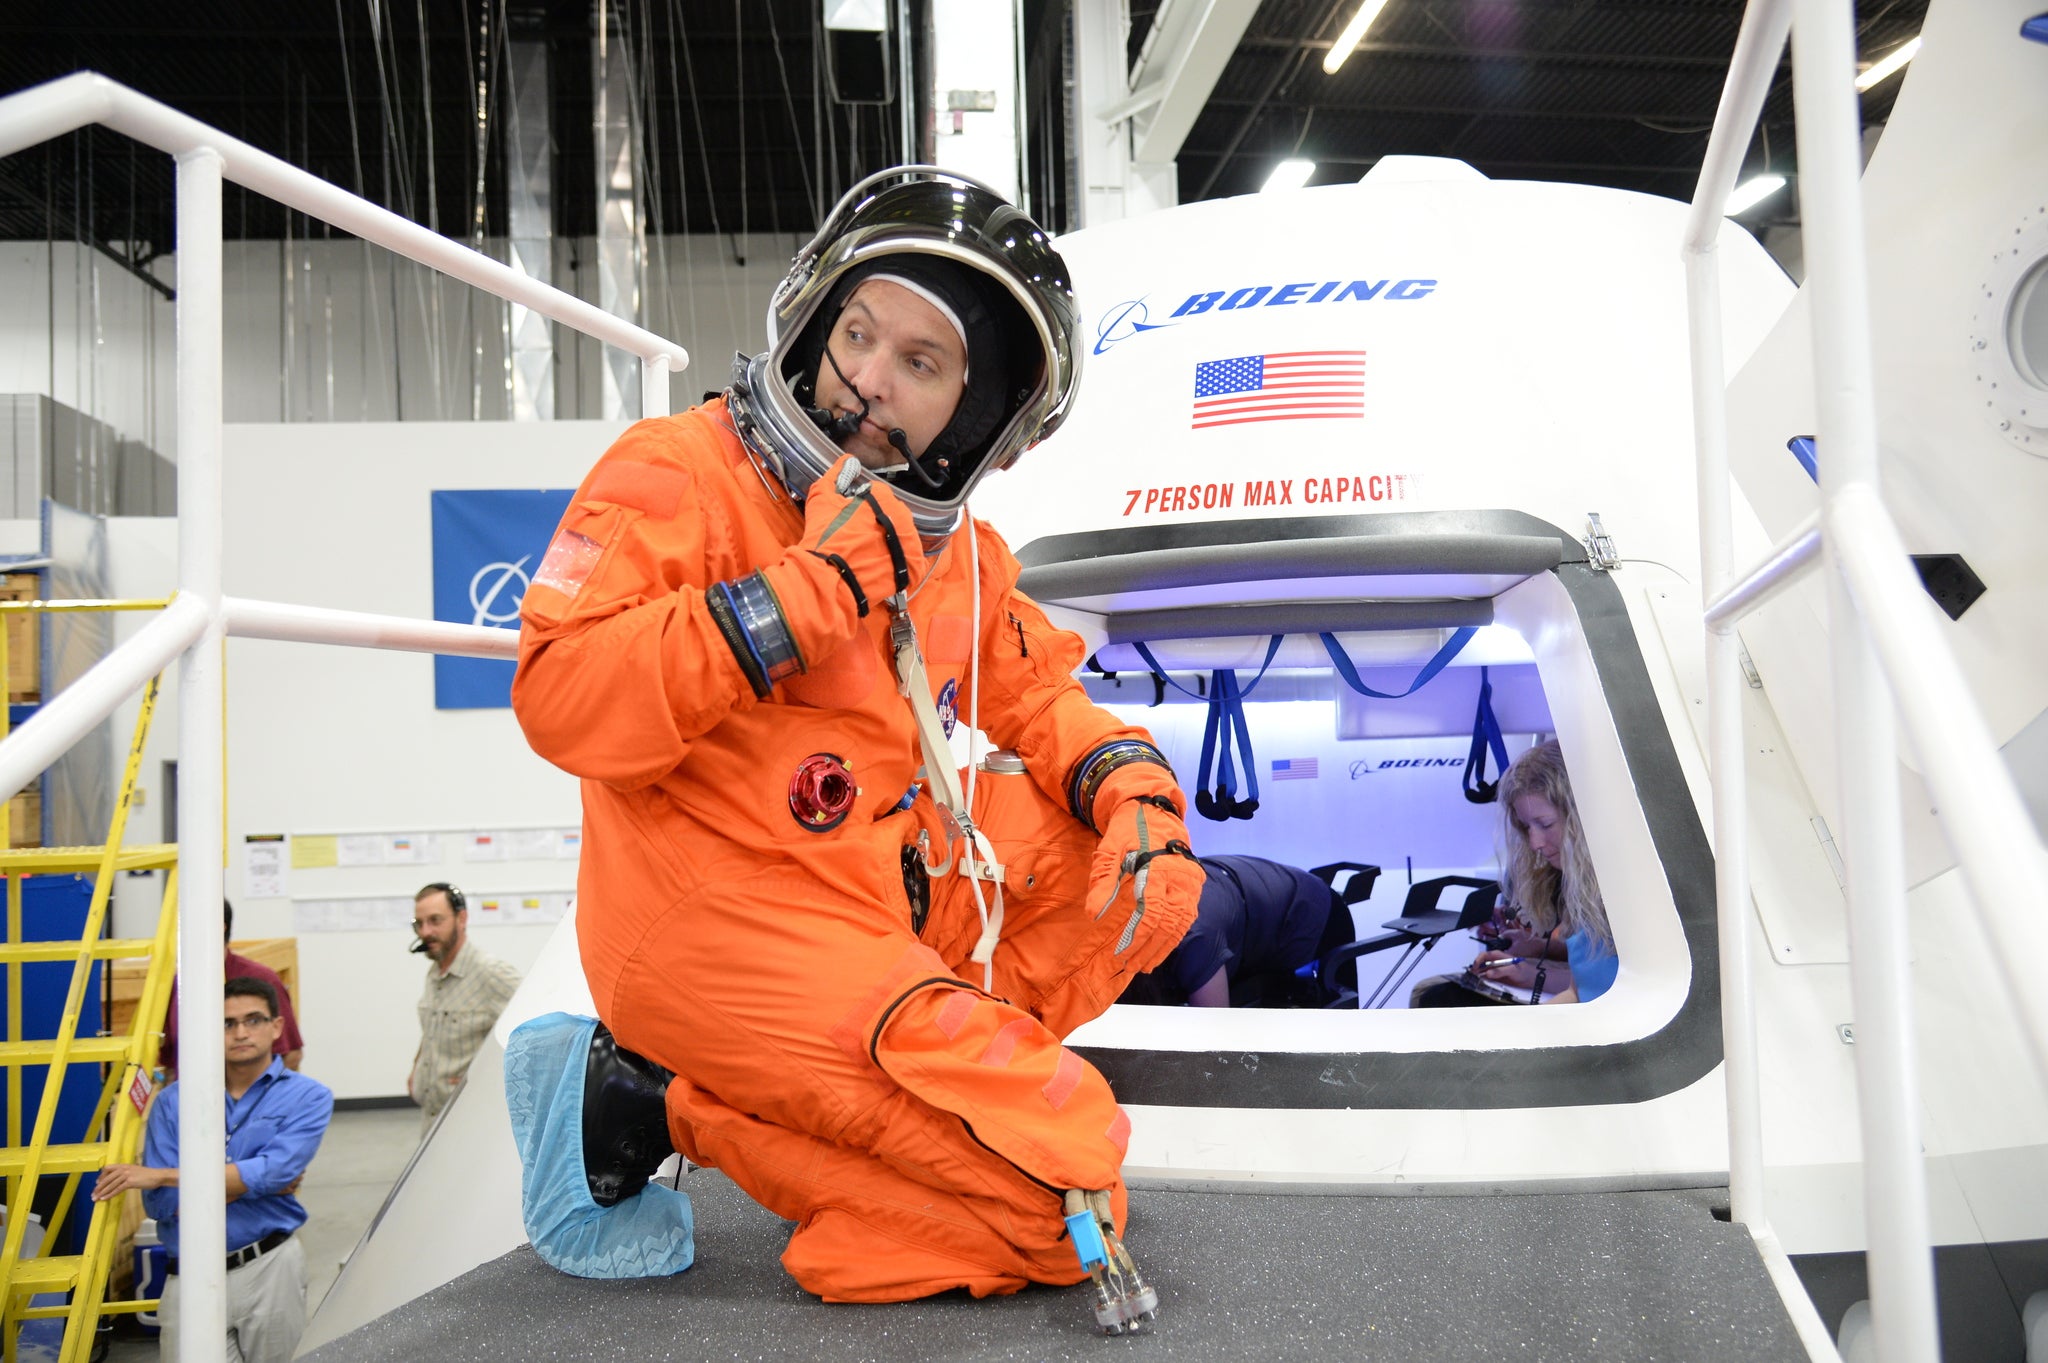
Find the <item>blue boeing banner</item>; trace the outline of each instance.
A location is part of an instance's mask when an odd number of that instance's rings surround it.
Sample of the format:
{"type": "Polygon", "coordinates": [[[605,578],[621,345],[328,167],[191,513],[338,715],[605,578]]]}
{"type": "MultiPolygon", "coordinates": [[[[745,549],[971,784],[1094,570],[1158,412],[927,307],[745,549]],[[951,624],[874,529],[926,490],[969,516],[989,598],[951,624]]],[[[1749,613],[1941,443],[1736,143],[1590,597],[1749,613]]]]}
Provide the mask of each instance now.
{"type": "MultiPolygon", "coordinates": [[[[573,497],[573,490],[482,490],[430,492],[434,619],[517,631],[524,593],[573,497]]],[[[507,660],[435,656],[435,706],[440,709],[508,708],[514,665],[507,660]]]]}

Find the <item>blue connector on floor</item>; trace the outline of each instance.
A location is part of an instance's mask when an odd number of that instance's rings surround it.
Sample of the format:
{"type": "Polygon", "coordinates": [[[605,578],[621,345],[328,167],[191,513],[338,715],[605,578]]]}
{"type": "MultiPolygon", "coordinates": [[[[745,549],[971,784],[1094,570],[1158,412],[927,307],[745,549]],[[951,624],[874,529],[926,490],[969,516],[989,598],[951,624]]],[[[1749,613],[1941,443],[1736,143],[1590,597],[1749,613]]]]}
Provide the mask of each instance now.
{"type": "Polygon", "coordinates": [[[1076,1249],[1082,1268],[1092,1273],[1106,1265],[1108,1254],[1093,1212],[1083,1211],[1064,1218],[1076,1249]]]}

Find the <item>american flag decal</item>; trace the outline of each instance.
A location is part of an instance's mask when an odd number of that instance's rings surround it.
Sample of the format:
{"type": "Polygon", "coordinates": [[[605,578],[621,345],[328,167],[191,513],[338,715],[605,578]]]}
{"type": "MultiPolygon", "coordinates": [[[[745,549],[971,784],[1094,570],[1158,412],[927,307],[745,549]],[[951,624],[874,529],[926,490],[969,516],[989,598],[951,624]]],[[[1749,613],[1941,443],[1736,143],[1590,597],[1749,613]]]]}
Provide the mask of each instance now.
{"type": "Polygon", "coordinates": [[[1196,364],[1191,429],[1257,422],[1295,419],[1362,419],[1366,351],[1285,352],[1214,360],[1196,364]]]}
{"type": "Polygon", "coordinates": [[[1319,760],[1315,758],[1305,759],[1280,759],[1271,761],[1271,774],[1273,780],[1304,779],[1316,779],[1319,774],[1319,760]]]}

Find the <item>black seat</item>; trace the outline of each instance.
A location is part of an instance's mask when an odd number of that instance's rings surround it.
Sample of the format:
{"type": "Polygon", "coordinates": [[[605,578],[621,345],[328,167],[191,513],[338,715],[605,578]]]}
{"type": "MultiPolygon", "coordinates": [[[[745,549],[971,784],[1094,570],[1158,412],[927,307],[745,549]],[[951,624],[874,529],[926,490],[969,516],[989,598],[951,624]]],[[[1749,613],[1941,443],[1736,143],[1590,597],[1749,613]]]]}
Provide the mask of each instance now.
{"type": "Polygon", "coordinates": [[[1319,970],[1321,978],[1332,985],[1332,997],[1325,1007],[1380,1007],[1405,983],[1436,943],[1449,933],[1488,922],[1498,895],[1498,882],[1465,876],[1443,876],[1417,883],[1409,888],[1402,916],[1381,925],[1388,930],[1377,936],[1337,946],[1324,957],[1319,970]],[[1371,997],[1359,1003],[1356,969],[1357,957],[1399,947],[1404,954],[1371,997]],[[1458,913],[1434,908],[1443,891],[1456,885],[1470,888],[1458,913]]]}
{"type": "Polygon", "coordinates": [[[1319,956],[1315,973],[1322,992],[1321,1007],[1342,1006],[1342,1000],[1356,997],[1356,953],[1343,954],[1345,946],[1355,946],[1356,922],[1350,907],[1368,899],[1383,868],[1377,865],[1348,861],[1341,861],[1312,868],[1310,873],[1330,886],[1341,902],[1344,918],[1339,925],[1338,940],[1319,956]],[[1340,890],[1337,882],[1340,875],[1346,875],[1340,890]]]}
{"type": "Polygon", "coordinates": [[[1499,889],[1497,881],[1454,875],[1434,878],[1412,885],[1404,902],[1402,917],[1381,924],[1384,928],[1433,939],[1486,922],[1491,916],[1499,889]],[[1444,890],[1454,886],[1469,887],[1472,892],[1466,896],[1460,911],[1454,912],[1435,908],[1444,890]]]}

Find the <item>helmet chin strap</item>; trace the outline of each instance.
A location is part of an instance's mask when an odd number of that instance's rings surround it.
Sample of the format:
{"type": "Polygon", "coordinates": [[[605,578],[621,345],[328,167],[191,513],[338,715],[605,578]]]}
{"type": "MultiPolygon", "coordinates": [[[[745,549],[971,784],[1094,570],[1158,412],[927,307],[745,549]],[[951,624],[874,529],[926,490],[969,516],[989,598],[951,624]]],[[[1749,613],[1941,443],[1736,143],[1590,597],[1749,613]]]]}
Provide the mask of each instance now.
{"type": "MultiPolygon", "coordinates": [[[[858,411],[837,414],[822,406],[804,408],[810,420],[838,444],[857,433],[869,414],[871,402],[845,377],[828,345],[824,349],[825,359],[840,382],[860,405],[858,411]]],[[[904,458],[907,469],[929,490],[939,490],[943,485],[943,479],[928,472],[909,448],[906,433],[900,428],[890,428],[886,434],[887,442],[904,458]]]]}

